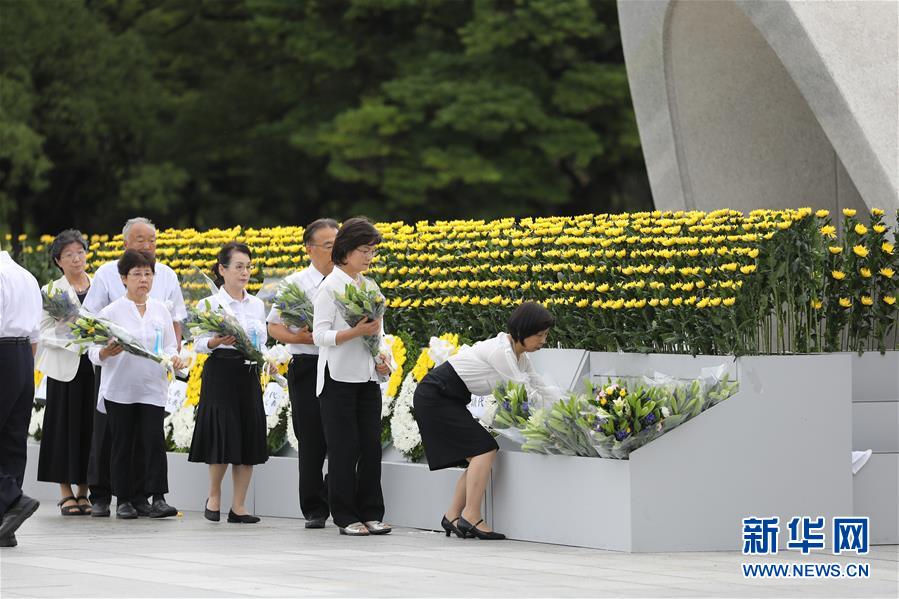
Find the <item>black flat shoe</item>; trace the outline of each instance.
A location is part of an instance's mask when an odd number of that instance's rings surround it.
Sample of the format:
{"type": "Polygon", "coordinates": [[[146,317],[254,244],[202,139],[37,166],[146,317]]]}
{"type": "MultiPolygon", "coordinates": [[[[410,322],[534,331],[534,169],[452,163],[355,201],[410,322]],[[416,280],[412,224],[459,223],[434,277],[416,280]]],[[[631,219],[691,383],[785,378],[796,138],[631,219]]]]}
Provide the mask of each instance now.
{"type": "Polygon", "coordinates": [[[207,504],[208,506],[208,498],[204,504],[204,516],[207,520],[216,522],[220,521],[220,511],[215,509],[215,511],[208,509],[207,504]]]}
{"type": "Polygon", "coordinates": [[[14,534],[10,534],[9,536],[0,538],[0,547],[17,547],[17,540],[14,534]]]}
{"type": "Polygon", "coordinates": [[[138,513],[137,511],[130,502],[124,502],[117,505],[116,518],[121,519],[138,519],[138,513]]]}
{"type": "Polygon", "coordinates": [[[238,515],[233,512],[233,510],[229,510],[229,513],[227,519],[228,523],[239,523],[252,524],[260,522],[260,518],[249,514],[243,515],[238,515]]]}
{"type": "Polygon", "coordinates": [[[466,536],[483,540],[505,540],[505,535],[500,533],[483,531],[477,528],[477,525],[484,521],[483,518],[473,525],[460,516],[458,527],[466,536]]]}
{"type": "Polygon", "coordinates": [[[2,517],[2,523],[0,523],[0,538],[12,537],[14,532],[19,528],[24,521],[32,515],[38,508],[40,504],[37,500],[22,494],[17,502],[11,507],[7,511],[2,517]]]}
{"type": "Polygon", "coordinates": [[[447,538],[454,534],[458,537],[463,539],[467,536],[454,524],[461,519],[457,518],[451,521],[444,515],[441,522],[441,525],[445,532],[447,538]]]}
{"type": "Polygon", "coordinates": [[[150,504],[145,500],[143,501],[132,501],[132,505],[137,513],[139,517],[152,517],[152,508],[150,504]]]}
{"type": "Polygon", "coordinates": [[[172,506],[170,506],[164,499],[160,499],[153,502],[151,506],[148,514],[150,518],[162,518],[175,516],[178,514],[178,510],[172,506]]]}
{"type": "Polygon", "coordinates": [[[110,504],[103,502],[96,502],[91,505],[91,511],[90,515],[93,517],[110,517],[110,504]]]}
{"type": "Polygon", "coordinates": [[[326,524],[327,517],[318,517],[316,518],[310,518],[306,520],[305,525],[305,529],[320,529],[325,528],[326,524]]]}

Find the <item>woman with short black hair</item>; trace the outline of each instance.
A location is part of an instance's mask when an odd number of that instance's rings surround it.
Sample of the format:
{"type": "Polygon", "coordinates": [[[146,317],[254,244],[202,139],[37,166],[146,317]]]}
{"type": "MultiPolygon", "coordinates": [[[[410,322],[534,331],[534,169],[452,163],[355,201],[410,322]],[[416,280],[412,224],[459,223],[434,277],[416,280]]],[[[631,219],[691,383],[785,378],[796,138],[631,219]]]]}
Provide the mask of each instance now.
{"type": "Polygon", "coordinates": [[[426,375],[416,389],[413,400],[414,415],[418,424],[429,467],[431,471],[452,467],[467,468],[458,480],[450,506],[440,523],[448,537],[452,532],[461,538],[472,537],[490,540],[504,540],[504,535],[492,531],[484,522],[480,512],[484,494],[498,446],[492,435],[471,415],[466,406],[474,395],[489,395],[498,384],[509,381],[524,384],[530,400],[550,400],[558,392],[546,384],[535,371],[527,354],[538,350],[545,344],[548,333],[555,323],[553,315],[540,304],[527,302],[517,307],[508,320],[507,331],[470,347],[465,347],[426,375]]]}
{"type": "Polygon", "coordinates": [[[379,291],[377,285],[362,274],[367,271],[381,241],[381,235],[366,218],[353,218],[346,221],[337,233],[331,255],[335,267],[322,283],[314,302],[313,340],[320,349],[317,371],[316,391],[321,403],[321,415],[327,445],[329,505],[334,522],[342,535],[361,536],[390,533],[391,527],[382,522],[384,507],[381,485],[381,449],[380,434],[381,394],[376,374],[388,375],[389,367],[384,364],[377,364],[361,337],[384,335],[381,320],[364,319],[351,328],[335,307],[335,293],[343,293],[348,285],[379,291]]]}
{"type": "MultiPolygon", "coordinates": [[[[58,322],[44,310],[41,325],[41,338],[34,367],[47,377],[46,398],[37,479],[41,481],[59,483],[61,499],[58,505],[63,516],[91,514],[90,503],[88,499],[87,472],[93,426],[94,398],[94,372],[84,346],[72,346],[61,340],[58,322]],[[77,485],[77,493],[72,490],[72,485],[77,485]]],[[[51,261],[64,275],[44,287],[41,291],[66,294],[74,306],[81,306],[91,285],[91,278],[86,272],[87,242],[79,231],[68,228],[55,237],[49,249],[51,261]]]]}
{"type": "MultiPolygon", "coordinates": [[[[132,502],[140,499],[143,491],[151,494],[153,500],[148,512],[150,518],[159,518],[177,515],[177,510],[166,503],[164,496],[168,491],[166,450],[163,430],[164,410],[168,393],[167,369],[155,361],[123,352],[123,347],[111,339],[105,347],[91,346],[89,355],[92,362],[103,368],[99,394],[98,409],[107,413],[111,450],[111,475],[112,489],[117,499],[116,518],[135,519],[138,513],[132,502]],[[146,464],[145,477],[140,482],[133,469],[136,447],[145,455],[136,462],[146,464]]],[[[142,252],[131,249],[124,252],[116,266],[127,293],[104,308],[97,315],[121,326],[149,351],[171,356],[174,368],[179,369],[183,365],[177,354],[177,343],[172,316],[164,303],[149,296],[155,274],[155,259],[142,252]]]]}
{"type": "MultiPolygon", "coordinates": [[[[220,521],[221,486],[229,464],[231,465],[233,486],[232,505],[227,518],[228,523],[258,523],[261,519],[248,512],[245,502],[254,467],[268,460],[267,430],[260,379],[260,364],[248,364],[244,355],[234,347],[236,340],[233,336],[205,334],[195,338],[194,348],[197,352],[211,354],[204,364],[201,389],[189,460],[208,464],[210,481],[209,492],[203,516],[210,521],[220,521]]],[[[200,301],[197,306],[214,310],[221,307],[228,313],[233,314],[256,347],[261,350],[267,341],[264,303],[246,291],[253,269],[251,249],[243,243],[228,242],[220,249],[214,269],[218,292],[200,301]]]]}

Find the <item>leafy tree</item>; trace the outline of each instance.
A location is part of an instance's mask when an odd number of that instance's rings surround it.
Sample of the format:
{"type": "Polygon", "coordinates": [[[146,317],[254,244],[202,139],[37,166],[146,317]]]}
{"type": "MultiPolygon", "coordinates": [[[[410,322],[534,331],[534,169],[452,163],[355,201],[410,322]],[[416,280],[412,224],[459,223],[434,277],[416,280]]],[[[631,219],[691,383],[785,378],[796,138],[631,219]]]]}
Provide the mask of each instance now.
{"type": "Polygon", "coordinates": [[[597,0],[87,0],[56,2],[0,1],[0,195],[0,230],[53,232],[71,225],[102,232],[117,229],[123,219],[141,212],[167,226],[263,225],[306,222],[318,216],[364,213],[381,220],[595,212],[649,207],[649,196],[621,53],[615,2],[597,0]]]}

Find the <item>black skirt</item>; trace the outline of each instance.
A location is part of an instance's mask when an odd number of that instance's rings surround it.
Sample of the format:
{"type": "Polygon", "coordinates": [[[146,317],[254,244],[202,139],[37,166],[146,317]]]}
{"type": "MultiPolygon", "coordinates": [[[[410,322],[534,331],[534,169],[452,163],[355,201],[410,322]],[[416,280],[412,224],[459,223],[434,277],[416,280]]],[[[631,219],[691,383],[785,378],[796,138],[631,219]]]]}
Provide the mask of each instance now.
{"type": "Polygon", "coordinates": [[[88,358],[85,354],[80,359],[77,372],[73,380],[64,382],[48,377],[46,405],[44,412],[37,478],[40,481],[67,484],[86,484],[95,406],[94,385],[94,369],[88,358]]]}
{"type": "Polygon", "coordinates": [[[194,431],[188,461],[215,464],[254,465],[266,462],[268,457],[266,415],[264,411],[258,366],[245,364],[245,359],[239,351],[228,349],[218,349],[213,352],[205,363],[202,374],[202,383],[194,431]]]}
{"type": "Polygon", "coordinates": [[[499,448],[495,439],[474,417],[466,408],[471,399],[471,393],[449,362],[445,362],[427,374],[416,389],[413,400],[414,415],[419,427],[424,449],[430,470],[436,470],[452,467],[468,467],[467,459],[499,448]]]}

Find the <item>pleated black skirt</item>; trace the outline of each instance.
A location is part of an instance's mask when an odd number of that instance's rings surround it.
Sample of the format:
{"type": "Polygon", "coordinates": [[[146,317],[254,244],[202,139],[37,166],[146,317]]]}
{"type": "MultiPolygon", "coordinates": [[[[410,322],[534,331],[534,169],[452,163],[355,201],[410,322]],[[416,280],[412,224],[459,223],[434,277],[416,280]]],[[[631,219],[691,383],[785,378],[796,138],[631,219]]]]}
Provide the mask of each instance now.
{"type": "Polygon", "coordinates": [[[244,364],[245,358],[237,350],[221,349],[213,352],[205,363],[202,375],[202,383],[194,431],[188,461],[215,464],[254,465],[266,462],[268,458],[266,416],[264,411],[258,366],[244,364]]]}
{"type": "Polygon", "coordinates": [[[431,471],[452,467],[468,467],[467,459],[499,448],[493,436],[468,412],[467,405],[471,400],[471,393],[448,361],[428,372],[416,389],[413,400],[414,415],[418,424],[426,457],[431,471]]]}
{"type": "Polygon", "coordinates": [[[76,376],[70,382],[63,382],[48,377],[46,405],[44,413],[37,477],[39,481],[67,484],[87,484],[87,471],[90,452],[95,402],[94,389],[94,369],[88,358],[85,354],[80,359],[76,376]]]}

